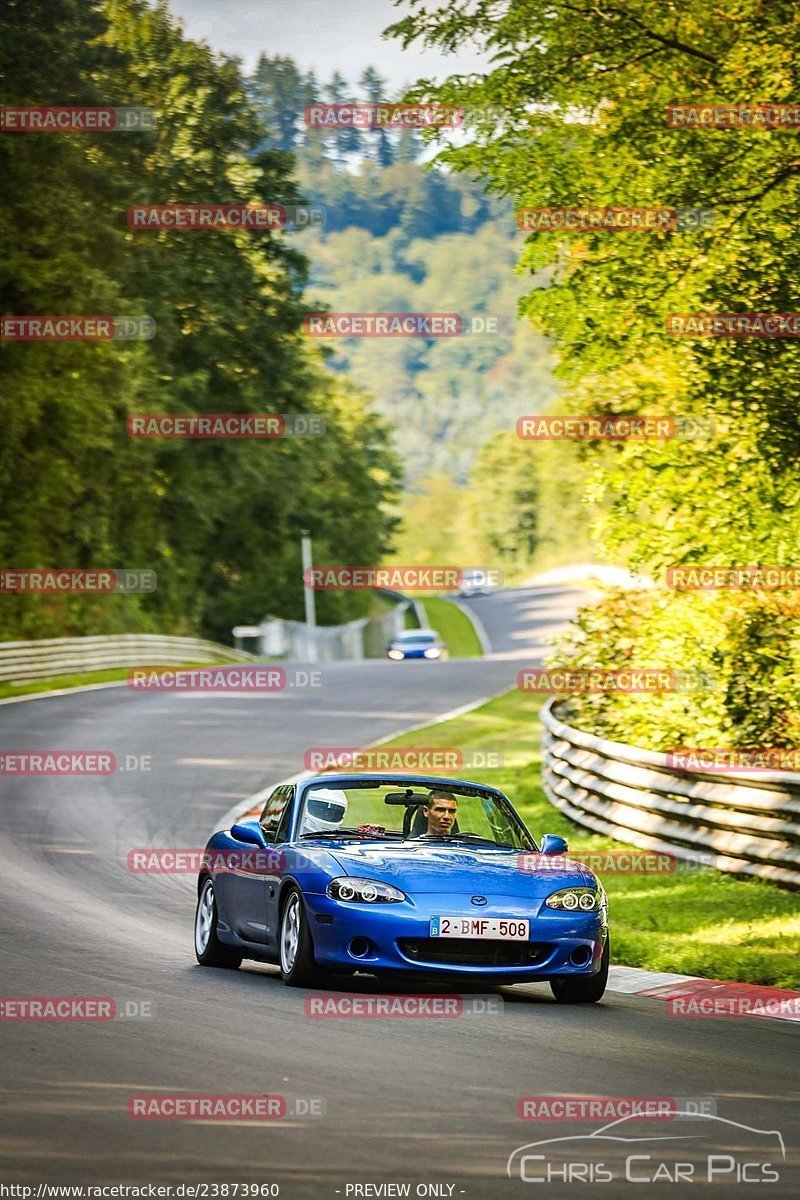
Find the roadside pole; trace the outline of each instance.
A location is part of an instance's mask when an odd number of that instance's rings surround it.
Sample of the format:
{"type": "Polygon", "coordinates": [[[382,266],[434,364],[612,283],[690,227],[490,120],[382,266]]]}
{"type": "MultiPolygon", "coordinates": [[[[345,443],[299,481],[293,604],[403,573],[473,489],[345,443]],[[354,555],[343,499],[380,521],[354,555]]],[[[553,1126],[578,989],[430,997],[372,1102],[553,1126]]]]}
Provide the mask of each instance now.
{"type": "Polygon", "coordinates": [[[306,580],[313,565],[312,543],[309,531],[302,530],[301,547],[305,608],[305,622],[309,629],[309,661],[317,662],[315,597],[314,590],[307,584],[306,580]]]}

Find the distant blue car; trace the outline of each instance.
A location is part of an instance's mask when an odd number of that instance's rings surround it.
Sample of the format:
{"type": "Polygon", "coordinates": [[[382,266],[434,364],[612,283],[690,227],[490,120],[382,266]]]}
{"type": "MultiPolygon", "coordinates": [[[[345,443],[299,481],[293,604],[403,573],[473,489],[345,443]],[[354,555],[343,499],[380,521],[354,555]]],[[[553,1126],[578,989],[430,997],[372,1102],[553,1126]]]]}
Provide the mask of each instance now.
{"type": "Polygon", "coordinates": [[[478,978],[492,984],[548,981],[558,1002],[591,1003],[601,999],[607,982],[609,955],[606,894],[594,873],[566,856],[567,842],[548,834],[538,848],[505,794],[491,787],[446,779],[405,775],[331,774],[311,777],[274,789],[259,819],[244,820],[211,836],[199,877],[194,941],[198,961],[205,966],[238,968],[244,958],[280,964],[282,979],[291,986],[313,986],[336,974],[392,975],[446,981],[478,978]]]}
{"type": "Polygon", "coordinates": [[[397,661],[408,659],[426,659],[435,660],[447,657],[447,647],[435,631],[427,629],[417,629],[400,632],[389,644],[386,649],[387,658],[397,661]]]}

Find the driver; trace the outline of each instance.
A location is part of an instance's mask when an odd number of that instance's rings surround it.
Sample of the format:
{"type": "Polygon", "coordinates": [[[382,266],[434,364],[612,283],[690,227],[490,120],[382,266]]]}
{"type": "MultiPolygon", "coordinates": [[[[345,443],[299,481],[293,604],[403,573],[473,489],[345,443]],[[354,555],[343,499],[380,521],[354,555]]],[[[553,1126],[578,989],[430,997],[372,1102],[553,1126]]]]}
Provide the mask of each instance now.
{"type": "Polygon", "coordinates": [[[458,800],[453,793],[443,790],[438,790],[430,792],[427,803],[422,808],[422,812],[427,822],[427,832],[421,836],[449,836],[452,832],[456,820],[458,808],[458,800]]]}
{"type": "Polygon", "coordinates": [[[302,833],[313,833],[337,829],[342,825],[347,811],[348,803],[345,793],[339,789],[321,788],[313,788],[309,793],[306,803],[302,829],[302,833]]]}

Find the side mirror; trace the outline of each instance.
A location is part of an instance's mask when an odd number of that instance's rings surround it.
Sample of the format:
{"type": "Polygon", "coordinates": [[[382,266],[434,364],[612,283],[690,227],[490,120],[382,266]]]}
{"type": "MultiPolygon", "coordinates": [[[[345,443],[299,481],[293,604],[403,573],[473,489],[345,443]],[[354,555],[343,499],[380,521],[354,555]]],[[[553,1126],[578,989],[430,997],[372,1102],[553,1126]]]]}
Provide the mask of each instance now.
{"type": "Polygon", "coordinates": [[[558,856],[565,855],[568,850],[568,844],[565,839],[557,835],[545,834],[542,838],[540,848],[540,854],[548,856],[558,856]]]}
{"type": "Polygon", "coordinates": [[[255,845],[261,848],[266,848],[268,844],[265,838],[258,820],[247,820],[249,821],[237,822],[232,826],[230,832],[232,837],[239,841],[255,845]]]}

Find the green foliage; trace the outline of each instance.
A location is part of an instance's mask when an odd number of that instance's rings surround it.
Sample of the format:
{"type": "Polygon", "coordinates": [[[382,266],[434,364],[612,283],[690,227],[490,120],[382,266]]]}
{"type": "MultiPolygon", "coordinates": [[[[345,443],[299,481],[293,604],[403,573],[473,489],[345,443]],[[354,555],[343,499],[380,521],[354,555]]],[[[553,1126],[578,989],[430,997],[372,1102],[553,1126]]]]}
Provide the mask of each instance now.
{"type": "MultiPolygon", "coordinates": [[[[375,409],[393,422],[409,488],[399,513],[403,527],[394,561],[501,561],[506,572],[528,574],[534,551],[543,553],[549,565],[585,548],[585,559],[593,555],[580,498],[580,465],[561,448],[516,446],[512,431],[519,416],[551,407],[555,395],[550,348],[544,338],[516,315],[526,284],[512,274],[521,244],[509,202],[493,198],[470,176],[427,167],[420,159],[423,143],[416,134],[359,130],[351,153],[341,154],[335,131],[321,131],[315,143],[301,116],[307,94],[299,70],[286,59],[262,60],[250,84],[270,128],[291,122],[299,183],[304,195],[326,209],[326,227],[307,241],[314,294],[334,311],[451,311],[496,319],[498,332],[445,341],[351,339],[330,343],[330,367],[353,378],[372,395],[375,409]],[[290,74],[294,90],[280,82],[290,74]],[[474,467],[477,454],[486,465],[474,467]]],[[[359,80],[360,100],[389,101],[384,80],[370,67],[359,80]]],[[[341,101],[347,89],[339,78],[321,90],[341,101]]]]}
{"type": "MultiPolygon", "coordinates": [[[[556,340],[564,412],[712,417],[716,428],[712,438],[590,447],[587,497],[601,512],[598,529],[606,555],[661,578],[674,563],[791,565],[800,561],[800,358],[793,340],[754,338],[686,339],[667,335],[664,322],[671,313],[789,312],[795,311],[800,260],[796,229],[800,196],[800,164],[793,130],[670,128],[665,107],[675,103],[794,102],[799,87],[797,6],[787,0],[738,0],[733,9],[712,9],[696,0],[674,9],[646,0],[598,6],[556,0],[464,4],[451,0],[431,12],[419,5],[392,29],[406,45],[415,40],[449,51],[467,38],[485,43],[493,58],[487,76],[453,77],[438,88],[422,82],[413,96],[461,104],[470,115],[469,136],[457,143],[438,134],[440,164],[485,179],[490,189],[520,207],[624,205],[714,209],[715,224],[695,231],[536,233],[529,236],[520,267],[534,277],[520,310],[556,340]]],[[[714,706],[682,701],[599,701],[598,719],[615,720],[618,733],[659,743],[677,733],[785,744],[800,709],[791,629],[793,603],[735,595],[725,600],[658,598],[647,615],[650,641],[643,644],[637,600],[612,605],[619,636],[601,623],[586,654],[609,658],[629,641],[662,659],[693,660],[698,619],[725,675],[724,697],[714,706]]]]}
{"type": "MultiPolygon", "coordinates": [[[[388,545],[397,472],[385,426],[353,388],[323,370],[322,356],[302,335],[306,265],[290,233],[134,231],[126,227],[125,210],[136,203],[294,201],[298,196],[285,153],[259,149],[263,132],[236,66],[184,37],[162,4],[152,10],[139,0],[32,0],[7,5],[1,23],[8,36],[2,103],[143,105],[157,109],[158,129],[147,133],[4,134],[0,147],[3,229],[11,251],[0,275],[2,311],[15,314],[151,314],[158,331],[152,342],[10,343],[3,349],[0,467],[0,561],[15,567],[147,566],[158,572],[159,588],[149,597],[2,597],[0,638],[156,628],[229,640],[231,625],[265,615],[302,616],[299,531],[311,529],[319,558],[375,562],[388,545]],[[328,421],[326,437],[258,442],[136,441],[125,434],[126,415],[135,412],[319,413],[328,421]]],[[[359,615],[368,599],[352,593],[325,593],[318,604],[321,622],[359,615]]]]}
{"type": "Polygon", "coordinates": [[[796,747],[800,736],[800,602],[793,596],[726,593],[667,593],[657,590],[636,593],[613,591],[602,603],[582,610],[560,644],[551,664],[579,669],[652,668],[705,675],[709,688],[649,693],[599,692],[570,700],[571,717],[579,724],[611,738],[662,751],[688,747],[796,747]]]}
{"type": "Polygon", "coordinates": [[[346,374],[372,394],[376,410],[395,424],[395,443],[406,465],[406,478],[413,487],[427,474],[445,474],[466,485],[476,452],[498,430],[513,430],[518,416],[545,408],[554,393],[549,346],[544,338],[516,320],[514,315],[521,289],[511,270],[519,247],[513,234],[488,223],[475,233],[411,238],[398,229],[381,239],[358,227],[309,239],[313,295],[333,311],[450,312],[497,319],[497,331],[437,339],[405,338],[338,339],[331,343],[330,368],[346,374]]]}
{"type": "Polygon", "coordinates": [[[427,626],[438,632],[448,649],[449,658],[470,658],[481,657],[483,653],[481,645],[472,622],[465,612],[447,598],[428,596],[420,600],[425,613],[427,626]]]}
{"type": "Polygon", "coordinates": [[[505,432],[496,435],[483,446],[473,469],[471,480],[477,534],[487,549],[488,560],[492,565],[496,561],[511,572],[526,568],[534,559],[538,544],[539,490],[534,457],[530,446],[520,441],[515,432],[505,432]]]}

